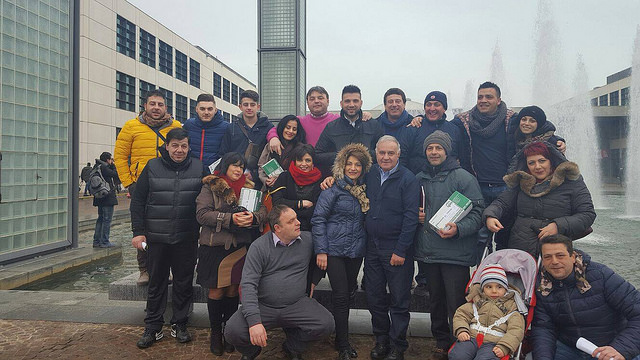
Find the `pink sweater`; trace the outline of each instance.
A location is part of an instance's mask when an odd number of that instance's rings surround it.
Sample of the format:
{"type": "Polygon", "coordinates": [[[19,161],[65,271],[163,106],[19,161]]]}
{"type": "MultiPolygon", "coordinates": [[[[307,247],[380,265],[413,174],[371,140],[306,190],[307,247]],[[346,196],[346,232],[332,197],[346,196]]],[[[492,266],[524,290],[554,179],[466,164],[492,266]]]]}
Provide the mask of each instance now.
{"type": "MultiPolygon", "coordinates": [[[[340,115],[327,112],[326,114],[320,117],[315,117],[310,114],[303,116],[298,116],[299,119],[306,133],[306,137],[307,143],[315,147],[316,144],[322,132],[327,124],[332,121],[340,117],[340,115]]],[[[277,130],[275,126],[267,133],[267,141],[270,141],[272,138],[277,137],[277,130]]]]}

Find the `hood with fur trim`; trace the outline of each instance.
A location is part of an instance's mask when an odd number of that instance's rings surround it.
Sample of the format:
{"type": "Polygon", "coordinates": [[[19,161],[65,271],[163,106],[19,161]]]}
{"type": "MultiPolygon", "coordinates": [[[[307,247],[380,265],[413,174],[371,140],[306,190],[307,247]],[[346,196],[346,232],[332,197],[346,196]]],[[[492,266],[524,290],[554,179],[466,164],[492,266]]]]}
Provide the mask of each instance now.
{"type": "Polygon", "coordinates": [[[359,143],[352,143],[345,145],[337,154],[332,169],[333,176],[335,180],[344,179],[344,171],[348,157],[353,155],[361,161],[363,166],[361,178],[370,170],[372,163],[372,159],[367,147],[359,143]]]}
{"type": "MultiPolygon", "coordinates": [[[[208,175],[202,179],[203,184],[208,184],[212,192],[223,200],[227,205],[232,205],[237,203],[237,198],[233,190],[224,179],[216,175],[208,175]]],[[[245,188],[254,188],[254,183],[247,178],[244,185],[245,188]]]]}
{"type": "MultiPolygon", "coordinates": [[[[524,153],[524,147],[516,153],[511,160],[508,169],[507,174],[510,174],[519,170],[527,172],[528,168],[526,162],[526,157],[524,153]]],[[[554,168],[557,168],[563,162],[567,161],[566,157],[558,150],[556,146],[549,143],[545,141],[540,141],[546,146],[550,154],[550,160],[554,168]]]]}
{"type": "Polygon", "coordinates": [[[580,179],[580,172],[577,164],[566,160],[556,167],[550,179],[538,184],[535,177],[525,171],[519,170],[504,176],[503,179],[508,187],[513,188],[519,186],[524,193],[533,198],[541,197],[563,184],[566,180],[570,180],[574,181],[580,179]]]}

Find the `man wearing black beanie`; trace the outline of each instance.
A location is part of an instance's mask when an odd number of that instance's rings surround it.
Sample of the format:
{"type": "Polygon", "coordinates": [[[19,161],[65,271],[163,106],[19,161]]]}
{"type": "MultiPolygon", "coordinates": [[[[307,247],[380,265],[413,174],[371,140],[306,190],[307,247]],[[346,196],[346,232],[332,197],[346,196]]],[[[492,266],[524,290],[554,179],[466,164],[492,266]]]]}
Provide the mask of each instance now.
{"type": "Polygon", "coordinates": [[[425,114],[423,117],[427,120],[423,120],[418,129],[411,146],[408,164],[409,169],[416,174],[425,169],[428,163],[425,157],[422,145],[425,139],[435,131],[440,130],[448,134],[451,138],[452,148],[448,155],[453,158],[458,159],[461,152],[459,148],[462,144],[462,140],[460,129],[447,120],[445,112],[448,108],[447,95],[440,91],[432,91],[425,96],[424,104],[425,114]]]}

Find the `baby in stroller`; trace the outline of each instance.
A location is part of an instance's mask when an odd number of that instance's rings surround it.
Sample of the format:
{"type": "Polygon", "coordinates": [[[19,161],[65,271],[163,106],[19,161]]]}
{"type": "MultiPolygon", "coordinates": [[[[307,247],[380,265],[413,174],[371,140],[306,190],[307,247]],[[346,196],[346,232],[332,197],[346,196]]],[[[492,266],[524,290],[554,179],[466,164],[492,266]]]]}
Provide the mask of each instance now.
{"type": "Polygon", "coordinates": [[[450,360],[474,360],[503,358],[507,359],[516,352],[523,339],[525,331],[525,319],[519,311],[518,300],[522,301],[519,289],[509,286],[507,275],[504,268],[499,264],[485,264],[480,274],[480,282],[471,283],[467,297],[468,302],[458,308],[453,318],[453,332],[458,340],[451,348],[448,355],[450,360]]]}

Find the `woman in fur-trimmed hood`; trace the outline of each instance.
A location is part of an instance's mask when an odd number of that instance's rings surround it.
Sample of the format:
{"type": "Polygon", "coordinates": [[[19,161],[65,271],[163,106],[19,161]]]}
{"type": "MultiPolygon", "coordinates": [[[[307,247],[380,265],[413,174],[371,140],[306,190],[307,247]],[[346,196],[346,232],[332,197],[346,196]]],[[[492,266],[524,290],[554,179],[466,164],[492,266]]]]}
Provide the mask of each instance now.
{"type": "Polygon", "coordinates": [[[560,233],[573,239],[581,238],[590,228],[596,217],[590,193],[581,175],[577,164],[566,160],[562,154],[551,144],[540,142],[533,142],[525,147],[514,159],[509,173],[503,179],[509,188],[485,209],[483,217],[488,228],[493,232],[501,231],[503,227],[499,220],[505,215],[515,211],[516,219],[509,238],[508,247],[526,251],[537,258],[539,251],[539,239],[546,236],[560,233]]]}
{"type": "Polygon", "coordinates": [[[339,359],[349,359],[352,351],[348,335],[348,323],[350,294],[354,291],[357,285],[357,277],[366,249],[366,235],[364,226],[365,213],[369,210],[369,200],[366,196],[364,181],[364,177],[371,167],[372,160],[367,148],[361,144],[351,143],[342,148],[337,154],[333,167],[334,185],[320,194],[311,221],[316,262],[319,268],[327,272],[332,289],[332,301],[336,332],[335,344],[339,354],[339,359]]]}
{"type": "Polygon", "coordinates": [[[203,184],[201,191],[196,200],[196,219],[202,226],[199,239],[197,275],[197,284],[209,289],[207,306],[211,328],[210,351],[219,356],[225,351],[233,351],[233,347],[223,339],[222,326],[238,308],[238,289],[248,245],[259,235],[266,220],[267,210],[263,204],[258,211],[252,212],[237,205],[242,188],[253,189],[254,183],[244,175],[246,164],[244,157],[238,153],[232,152],[224,155],[220,163],[212,175],[208,175],[202,180],[203,184]]]}

